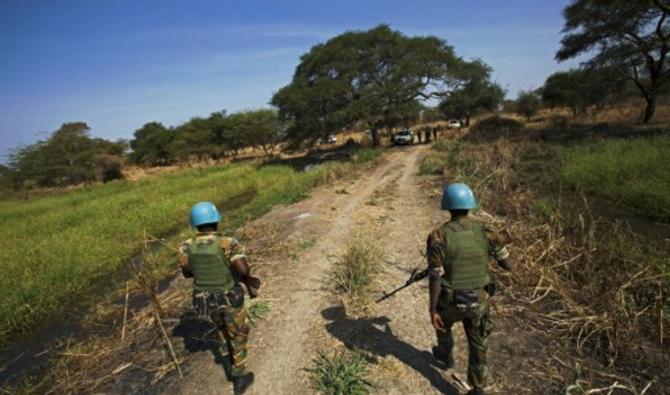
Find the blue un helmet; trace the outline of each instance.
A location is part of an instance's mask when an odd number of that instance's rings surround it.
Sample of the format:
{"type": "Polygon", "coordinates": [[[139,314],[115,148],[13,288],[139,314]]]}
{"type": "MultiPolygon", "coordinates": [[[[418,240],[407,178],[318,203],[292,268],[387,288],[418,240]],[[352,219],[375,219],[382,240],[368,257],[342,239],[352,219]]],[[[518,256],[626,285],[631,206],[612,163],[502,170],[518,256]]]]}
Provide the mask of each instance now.
{"type": "Polygon", "coordinates": [[[199,202],[192,207],[190,213],[190,223],[194,228],[201,225],[213,223],[217,223],[221,220],[222,216],[221,215],[213,203],[209,202],[199,202]]]}
{"type": "Polygon", "coordinates": [[[449,185],[444,188],[441,204],[441,210],[468,210],[475,209],[477,206],[476,200],[472,191],[468,185],[461,183],[455,183],[449,185]]]}

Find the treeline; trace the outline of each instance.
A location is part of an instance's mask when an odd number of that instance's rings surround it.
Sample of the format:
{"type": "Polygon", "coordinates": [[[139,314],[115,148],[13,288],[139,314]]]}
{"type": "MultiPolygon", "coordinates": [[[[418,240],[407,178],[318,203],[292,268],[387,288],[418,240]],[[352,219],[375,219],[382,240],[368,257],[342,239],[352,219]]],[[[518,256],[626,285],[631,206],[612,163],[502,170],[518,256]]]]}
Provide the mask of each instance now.
{"type": "Polygon", "coordinates": [[[247,147],[260,148],[268,155],[286,136],[287,126],[280,120],[276,111],[272,109],[237,112],[229,115],[222,111],[213,113],[207,118],[193,118],[182,125],[172,128],[168,128],[157,122],[148,123],[136,131],[130,143],[131,152],[129,156],[133,163],[141,165],[164,165],[192,160],[219,159],[229,155],[237,155],[241,149],[247,147]]]}
{"type": "Polygon", "coordinates": [[[176,127],[167,127],[157,122],[150,122],[135,131],[131,141],[120,140],[114,142],[99,138],[90,137],[90,127],[84,122],[65,123],[47,138],[32,144],[23,146],[10,153],[8,163],[0,166],[0,188],[14,190],[42,187],[60,187],[79,184],[88,184],[98,181],[105,182],[123,177],[123,166],[127,163],[139,165],[158,166],[193,160],[220,159],[226,156],[238,154],[241,149],[248,147],[261,149],[267,154],[271,153],[286,135],[286,127],[280,120],[276,111],[271,108],[227,114],[223,111],[214,113],[206,118],[196,117],[176,127]]]}

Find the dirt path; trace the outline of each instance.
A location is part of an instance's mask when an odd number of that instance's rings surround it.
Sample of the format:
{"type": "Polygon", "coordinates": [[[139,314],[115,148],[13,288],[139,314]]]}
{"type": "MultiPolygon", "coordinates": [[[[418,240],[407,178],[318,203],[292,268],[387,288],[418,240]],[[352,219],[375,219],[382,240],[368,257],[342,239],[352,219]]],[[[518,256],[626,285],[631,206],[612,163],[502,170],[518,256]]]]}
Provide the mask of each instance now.
{"type": "MultiPolygon", "coordinates": [[[[419,165],[427,146],[417,146],[392,151],[376,169],[354,181],[341,181],[316,190],[311,197],[294,205],[277,208],[253,224],[257,227],[273,228],[276,236],[297,246],[292,260],[283,253],[257,259],[255,266],[267,282],[262,295],[271,302],[272,311],[252,333],[249,366],[256,375],[256,381],[249,394],[292,394],[313,393],[305,371],[318,351],[344,347],[362,350],[379,359],[372,370],[373,392],[381,394],[458,393],[451,372],[444,372],[433,366],[430,351],[435,339],[427,317],[427,284],[418,284],[380,305],[374,306],[362,317],[349,316],[336,301],[324,283],[331,266],[332,257],[341,254],[350,240],[363,234],[378,240],[385,252],[385,271],[376,287],[381,290],[388,290],[403,283],[412,269],[426,265],[423,253],[425,239],[429,231],[447,218],[439,209],[437,195],[417,173],[419,165]]],[[[232,393],[232,389],[219,364],[212,363],[212,354],[204,352],[193,355],[186,367],[186,379],[162,388],[163,393],[201,394],[232,393]]],[[[464,378],[468,350],[460,326],[456,331],[456,364],[464,378]]],[[[494,337],[494,349],[499,348],[494,337]]]]}

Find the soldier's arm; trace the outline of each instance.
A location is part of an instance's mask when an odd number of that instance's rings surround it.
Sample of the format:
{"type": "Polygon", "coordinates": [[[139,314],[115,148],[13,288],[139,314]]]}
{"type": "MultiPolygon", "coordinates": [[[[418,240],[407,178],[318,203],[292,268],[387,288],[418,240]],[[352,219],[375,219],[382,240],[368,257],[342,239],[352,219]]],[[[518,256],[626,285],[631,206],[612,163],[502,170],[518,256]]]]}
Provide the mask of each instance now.
{"type": "Polygon", "coordinates": [[[505,270],[509,271],[513,271],[513,265],[509,258],[509,252],[506,245],[509,241],[493,228],[488,225],[484,227],[484,231],[488,239],[489,245],[489,253],[496,261],[499,266],[505,270]]]}
{"type": "Polygon", "coordinates": [[[261,284],[260,279],[251,275],[251,271],[250,260],[245,253],[244,246],[235,239],[233,238],[226,238],[222,240],[222,247],[228,256],[237,282],[245,283],[251,297],[256,297],[261,284]]]}
{"type": "Polygon", "coordinates": [[[188,251],[190,247],[190,240],[182,242],[180,246],[179,251],[178,263],[181,269],[183,277],[190,278],[194,276],[189,266],[188,261],[188,251]]]}
{"type": "Polygon", "coordinates": [[[429,268],[429,307],[431,315],[436,313],[436,310],[438,298],[441,291],[441,280],[440,273],[444,255],[444,241],[440,231],[436,230],[429,235],[426,244],[426,252],[429,268]]]}

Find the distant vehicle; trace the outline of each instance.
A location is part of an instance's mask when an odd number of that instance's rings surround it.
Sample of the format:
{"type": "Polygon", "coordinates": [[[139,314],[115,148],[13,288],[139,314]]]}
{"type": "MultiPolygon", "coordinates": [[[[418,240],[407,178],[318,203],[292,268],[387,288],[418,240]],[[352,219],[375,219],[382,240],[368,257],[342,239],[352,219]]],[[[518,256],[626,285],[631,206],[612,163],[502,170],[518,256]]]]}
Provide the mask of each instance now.
{"type": "Polygon", "coordinates": [[[414,140],[414,134],[411,129],[407,128],[400,131],[395,135],[394,135],[392,140],[395,145],[406,145],[413,144],[414,140]]]}
{"type": "Polygon", "coordinates": [[[337,136],[333,135],[329,135],[327,138],[326,143],[329,144],[333,144],[337,143],[337,136]]]}
{"type": "Polygon", "coordinates": [[[458,120],[449,120],[447,126],[450,129],[454,129],[461,128],[462,126],[461,122],[458,120]]]}

